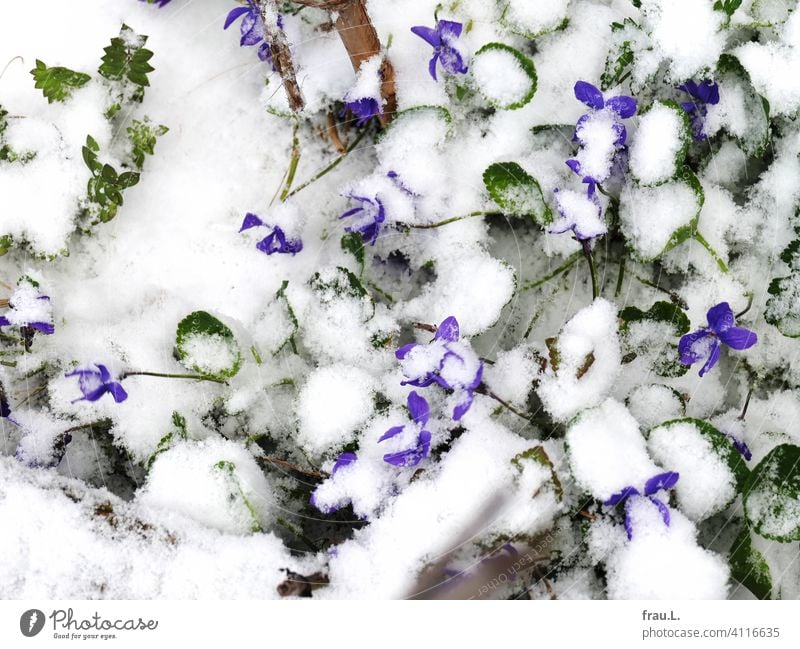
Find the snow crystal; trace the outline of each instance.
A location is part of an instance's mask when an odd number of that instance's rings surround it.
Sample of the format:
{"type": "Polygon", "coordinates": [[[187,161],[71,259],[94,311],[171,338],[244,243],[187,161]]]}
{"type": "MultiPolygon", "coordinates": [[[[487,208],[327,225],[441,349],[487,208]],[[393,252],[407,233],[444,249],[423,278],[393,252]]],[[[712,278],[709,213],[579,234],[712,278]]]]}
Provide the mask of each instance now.
{"type": "Polygon", "coordinates": [[[532,89],[532,80],[512,53],[503,49],[496,49],[490,48],[476,55],[473,61],[471,71],[474,79],[480,91],[489,102],[499,107],[509,107],[524,100],[532,89]]]}
{"type": "Polygon", "coordinates": [[[195,333],[186,336],[182,342],[182,349],[185,354],[181,361],[187,368],[195,370],[205,374],[216,375],[230,369],[236,365],[240,357],[238,348],[234,340],[217,335],[211,335],[195,333]]]}
{"type": "Polygon", "coordinates": [[[570,0],[549,0],[545,2],[531,2],[527,0],[508,0],[502,19],[516,32],[523,33],[532,37],[555,29],[562,25],[566,18],[570,0]]]}
{"type": "Polygon", "coordinates": [[[629,410],[644,429],[648,430],[660,423],[683,416],[685,412],[685,407],[678,392],[666,385],[652,384],[650,385],[639,385],[632,390],[626,401],[629,410]]]}

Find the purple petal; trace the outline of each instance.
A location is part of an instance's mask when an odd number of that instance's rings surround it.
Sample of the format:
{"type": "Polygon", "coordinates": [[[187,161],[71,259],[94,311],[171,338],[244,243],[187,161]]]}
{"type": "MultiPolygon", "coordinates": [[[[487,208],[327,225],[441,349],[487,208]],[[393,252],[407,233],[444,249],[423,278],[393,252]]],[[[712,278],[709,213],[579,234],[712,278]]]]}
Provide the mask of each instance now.
{"type": "Polygon", "coordinates": [[[468,69],[464,63],[463,58],[460,52],[454,48],[450,47],[444,47],[439,51],[440,61],[444,70],[451,74],[465,74],[468,69]]]}
{"type": "Polygon", "coordinates": [[[721,341],[733,349],[742,350],[751,347],[757,343],[757,335],[753,332],[745,328],[733,326],[719,334],[721,341]]]}
{"type": "Polygon", "coordinates": [[[721,346],[717,340],[715,340],[711,349],[711,352],[708,359],[704,365],[699,372],[699,376],[704,376],[704,374],[714,367],[718,360],[721,352],[721,346]]]}
{"type": "Polygon", "coordinates": [[[408,408],[414,422],[423,426],[426,424],[429,418],[429,405],[425,398],[413,391],[409,393],[407,401],[408,408]]]}
{"type": "Polygon", "coordinates": [[[438,81],[436,69],[436,66],[440,56],[440,52],[437,50],[434,54],[429,63],[428,67],[429,73],[434,80],[434,81],[438,81]]]}
{"type": "Polygon", "coordinates": [[[244,231],[251,228],[264,225],[264,222],[255,214],[251,213],[247,213],[244,219],[241,227],[239,231],[240,232],[244,231]]]}
{"type": "Polygon", "coordinates": [[[420,452],[422,457],[427,457],[429,453],[430,449],[431,433],[426,430],[422,430],[419,435],[418,442],[418,448],[420,452]]]}
{"type": "Polygon", "coordinates": [[[449,316],[439,325],[435,334],[434,340],[443,340],[451,342],[456,342],[459,338],[459,325],[457,319],[453,316],[449,316]]]}
{"type": "Polygon", "coordinates": [[[364,210],[364,207],[359,206],[351,209],[342,214],[339,218],[340,219],[346,218],[364,210]]]}
{"type": "Polygon", "coordinates": [[[620,147],[624,145],[626,141],[627,137],[627,133],[626,128],[623,123],[615,122],[612,126],[612,128],[617,135],[615,142],[615,146],[620,147]]]}
{"type": "Polygon", "coordinates": [[[357,460],[357,454],[350,452],[346,452],[339,455],[337,459],[331,472],[331,476],[335,475],[337,471],[353,463],[357,460]]]}
{"type": "Polygon", "coordinates": [[[432,46],[432,47],[437,48],[441,45],[441,37],[438,31],[432,28],[424,26],[415,26],[410,28],[413,33],[420,37],[432,46]]]}
{"type": "Polygon", "coordinates": [[[655,494],[658,491],[662,489],[671,489],[677,482],[679,478],[679,473],[675,472],[666,472],[652,477],[645,483],[644,494],[648,496],[655,494]]]}
{"type": "Polygon", "coordinates": [[[626,486],[621,491],[610,496],[607,500],[603,502],[603,505],[608,506],[613,506],[625,500],[634,495],[639,495],[640,493],[634,486],[626,486]]]}
{"type": "Polygon", "coordinates": [[[226,18],[223,29],[227,29],[234,21],[242,15],[250,11],[250,7],[236,7],[229,12],[226,18]]]}
{"type": "Polygon", "coordinates": [[[406,356],[411,350],[419,345],[419,343],[409,343],[402,346],[396,350],[395,355],[398,360],[403,360],[406,356]]]}
{"type": "Polygon", "coordinates": [[[458,22],[445,20],[439,20],[437,26],[437,30],[441,36],[443,41],[447,41],[449,39],[456,39],[461,35],[463,24],[458,22]]]}
{"type": "Polygon", "coordinates": [[[568,159],[565,163],[575,174],[580,174],[580,162],[575,159],[568,159]]]}
{"type": "Polygon", "coordinates": [[[421,459],[418,450],[415,448],[387,454],[383,455],[383,460],[388,463],[398,467],[415,466],[421,459]]]}
{"type": "Polygon", "coordinates": [[[109,371],[105,365],[100,364],[96,364],[97,369],[98,367],[100,379],[103,383],[107,383],[111,380],[111,376],[109,371]]]}
{"type": "MultiPolygon", "coordinates": [[[[696,344],[697,342],[714,335],[706,329],[701,329],[685,335],[681,337],[678,347],[682,365],[690,365],[700,360],[705,356],[698,351],[696,344]]],[[[704,346],[702,351],[707,351],[704,346]]]]}
{"type": "Polygon", "coordinates": [[[241,31],[240,46],[252,46],[262,41],[264,37],[263,28],[259,15],[254,12],[248,12],[242,20],[240,28],[241,31]]]}
{"type": "Polygon", "coordinates": [[[650,501],[655,504],[661,513],[665,526],[669,526],[670,522],[670,514],[669,509],[666,504],[659,499],[658,498],[650,497],[650,501]]]}
{"type": "Polygon", "coordinates": [[[708,324],[710,329],[715,333],[719,335],[734,325],[734,315],[730,306],[727,302],[722,302],[711,308],[707,313],[708,324]]]}
{"type": "Polygon", "coordinates": [[[454,408],[453,415],[453,421],[459,421],[462,417],[470,408],[474,399],[473,391],[469,390],[465,394],[465,398],[454,408]]]}
{"type": "Polygon", "coordinates": [[[39,331],[44,334],[48,335],[53,334],[55,330],[54,325],[49,323],[43,322],[30,322],[29,326],[39,331]]]}
{"type": "Polygon", "coordinates": [[[749,462],[752,458],[752,453],[747,444],[743,441],[733,439],[733,445],[742,456],[749,462]]]}
{"type": "Polygon", "coordinates": [[[578,138],[577,133],[586,121],[589,119],[590,115],[588,114],[584,114],[577,120],[572,140],[577,142],[578,138]]]}
{"type": "Polygon", "coordinates": [[[0,326],[8,326],[11,324],[7,317],[3,316],[0,316],[0,326]]]}
{"type": "Polygon", "coordinates": [[[633,532],[632,521],[630,515],[630,511],[632,507],[633,499],[628,499],[625,505],[624,514],[624,525],[627,535],[629,541],[632,540],[633,532]]]}
{"type": "Polygon", "coordinates": [[[396,426],[389,429],[378,439],[378,443],[391,438],[399,434],[404,430],[405,426],[396,426]]]}
{"type": "Polygon", "coordinates": [[[82,400],[93,402],[99,400],[109,389],[107,384],[101,384],[100,386],[93,390],[83,392],[83,397],[72,401],[72,403],[82,400]]]}
{"type": "Polygon", "coordinates": [[[622,118],[628,118],[634,115],[637,109],[637,102],[633,97],[627,96],[615,96],[606,101],[605,106],[610,108],[622,118]]]}
{"type": "Polygon", "coordinates": [[[604,106],[604,102],[602,93],[596,86],[584,81],[577,81],[574,87],[575,96],[579,101],[596,110],[601,110],[604,106]]]}
{"type": "Polygon", "coordinates": [[[120,383],[116,382],[112,382],[107,384],[107,388],[110,393],[113,397],[116,403],[121,403],[127,399],[128,395],[120,383]]]}

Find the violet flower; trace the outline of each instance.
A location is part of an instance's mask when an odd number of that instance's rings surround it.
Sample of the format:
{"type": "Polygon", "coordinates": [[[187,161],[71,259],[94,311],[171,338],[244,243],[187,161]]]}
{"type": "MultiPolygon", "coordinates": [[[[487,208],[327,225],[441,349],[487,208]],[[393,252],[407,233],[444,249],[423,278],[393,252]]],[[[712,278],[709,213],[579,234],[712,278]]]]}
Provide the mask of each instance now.
{"type": "Polygon", "coordinates": [[[9,300],[9,312],[4,316],[0,316],[0,327],[14,325],[38,331],[43,334],[50,335],[54,333],[54,326],[52,322],[52,312],[50,304],[50,297],[42,294],[38,289],[38,284],[28,281],[22,281],[9,300]]]}
{"type": "Polygon", "coordinates": [[[587,195],[571,190],[565,190],[553,189],[556,196],[556,203],[560,218],[554,222],[549,230],[550,234],[558,234],[571,230],[579,241],[589,240],[607,233],[607,226],[602,217],[602,207],[591,185],[587,195]]]}
{"type": "Polygon", "coordinates": [[[453,412],[453,419],[457,421],[469,410],[474,398],[474,392],[481,384],[483,368],[483,362],[467,344],[459,340],[459,325],[455,317],[450,316],[440,324],[432,341],[427,345],[412,343],[403,346],[394,353],[400,359],[404,375],[409,379],[400,384],[424,388],[434,383],[459,395],[460,399],[453,412]]]}
{"type": "Polygon", "coordinates": [[[694,140],[701,141],[708,138],[703,132],[704,126],[704,121],[707,114],[707,105],[717,105],[720,99],[719,92],[719,85],[715,82],[705,80],[699,83],[691,80],[677,86],[677,89],[687,93],[692,97],[693,101],[687,102],[681,102],[681,107],[688,113],[691,123],[694,140]]]}
{"type": "Polygon", "coordinates": [[[162,8],[170,2],[172,0],[138,0],[141,2],[146,2],[149,4],[155,4],[159,6],[159,8],[162,8]]]}
{"type": "MultiPolygon", "coordinates": [[[[386,454],[382,457],[387,463],[400,467],[414,467],[424,458],[428,456],[430,449],[431,433],[424,428],[429,418],[429,406],[426,400],[413,391],[408,395],[407,403],[415,428],[418,432],[416,445],[412,448],[396,452],[386,454]]],[[[379,443],[403,433],[409,426],[408,424],[403,426],[396,426],[391,428],[378,439],[379,443]]]]}
{"type": "MultiPolygon", "coordinates": [[[[357,454],[350,452],[345,452],[340,454],[335,462],[330,475],[331,479],[341,469],[354,463],[357,459],[357,454]]],[[[321,506],[317,503],[316,490],[311,495],[310,500],[310,504],[324,513],[329,514],[339,510],[340,506],[321,506]]]]}
{"type": "MultiPolygon", "coordinates": [[[[275,225],[271,229],[270,233],[256,244],[256,248],[268,255],[275,253],[294,255],[303,249],[302,239],[288,239],[285,233],[279,226],[275,225]]],[[[240,233],[246,230],[256,227],[271,227],[266,224],[256,215],[252,213],[247,213],[239,231],[240,233]]]]}
{"type": "Polygon", "coordinates": [[[629,541],[633,535],[632,522],[630,516],[631,505],[635,498],[648,498],[659,510],[665,525],[669,527],[670,521],[669,509],[665,503],[654,495],[659,491],[671,489],[677,482],[680,475],[676,472],[665,472],[654,476],[646,481],[643,494],[633,486],[624,487],[621,491],[614,494],[602,504],[609,507],[625,502],[625,511],[624,524],[629,541]]]}
{"type": "Polygon", "coordinates": [[[126,400],[128,395],[120,383],[113,380],[109,371],[105,365],[99,364],[95,364],[97,370],[89,369],[79,369],[67,374],[66,372],[65,377],[79,376],[79,387],[83,395],[82,397],[72,401],[72,403],[83,400],[95,402],[107,393],[111,394],[116,403],[120,403],[126,400]]]}
{"type": "Polygon", "coordinates": [[[371,198],[350,193],[345,195],[356,202],[357,200],[360,205],[345,212],[338,218],[342,219],[350,217],[356,217],[353,221],[353,225],[345,227],[345,231],[350,232],[358,232],[362,235],[363,241],[374,245],[377,239],[386,216],[383,202],[376,196],[371,198]]]}
{"type": "MultiPolygon", "coordinates": [[[[266,40],[266,31],[259,8],[254,0],[247,0],[247,6],[240,6],[233,9],[227,14],[223,29],[226,29],[241,16],[240,31],[240,46],[253,46],[260,43],[257,53],[259,59],[266,62],[272,62],[270,45],[266,40]]],[[[282,17],[278,16],[277,23],[279,28],[283,27],[282,17]]]]}
{"type": "Polygon", "coordinates": [[[701,377],[712,368],[718,361],[720,356],[722,343],[733,349],[744,350],[756,344],[758,335],[748,329],[734,326],[734,315],[731,308],[727,302],[723,302],[709,309],[707,313],[708,326],[682,336],[678,346],[681,362],[685,365],[691,365],[705,358],[705,363],[698,373],[701,377]]]}
{"type": "Polygon", "coordinates": [[[437,62],[441,62],[443,70],[450,74],[465,74],[468,70],[457,44],[457,40],[462,32],[462,24],[454,21],[438,20],[435,28],[420,26],[411,27],[412,32],[423,39],[434,48],[434,53],[429,63],[429,72],[434,80],[438,80],[436,72],[437,62]]]}
{"type": "Polygon", "coordinates": [[[374,117],[384,115],[382,107],[377,99],[372,97],[367,97],[351,101],[346,101],[346,107],[357,119],[355,126],[359,127],[374,117]]]}
{"type": "Polygon", "coordinates": [[[746,461],[750,461],[752,458],[752,453],[748,446],[744,441],[739,439],[733,435],[726,432],[725,434],[732,443],[735,449],[743,456],[746,461]]]}
{"type": "Polygon", "coordinates": [[[634,97],[620,95],[605,99],[601,91],[593,85],[584,81],[577,81],[574,87],[575,97],[590,108],[591,112],[580,117],[576,124],[573,140],[578,141],[582,149],[575,158],[566,161],[567,166],[575,173],[582,176],[583,182],[588,184],[588,195],[593,197],[596,184],[604,182],[609,176],[613,168],[617,153],[625,148],[627,137],[627,131],[621,120],[633,116],[638,108],[634,97]],[[597,155],[597,151],[591,151],[591,156],[585,155],[588,151],[602,146],[601,155],[597,155]]]}

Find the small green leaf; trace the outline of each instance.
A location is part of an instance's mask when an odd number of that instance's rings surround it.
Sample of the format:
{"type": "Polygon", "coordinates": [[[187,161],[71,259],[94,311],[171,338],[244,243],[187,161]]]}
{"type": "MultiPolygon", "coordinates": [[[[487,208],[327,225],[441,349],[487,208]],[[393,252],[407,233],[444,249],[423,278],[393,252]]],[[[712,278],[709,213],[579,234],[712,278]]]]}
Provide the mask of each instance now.
{"type": "Polygon", "coordinates": [[[69,98],[74,90],[83,86],[91,79],[90,75],[74,71],[64,67],[48,67],[41,61],[37,59],[35,68],[30,71],[35,80],[35,87],[42,90],[44,96],[48,99],[48,104],[57,101],[64,101],[69,98]]]}
{"type": "Polygon", "coordinates": [[[212,315],[204,311],[197,311],[188,315],[178,324],[176,336],[176,347],[178,358],[184,366],[203,376],[221,380],[235,376],[241,367],[242,358],[239,346],[230,328],[212,315]]]}
{"type": "Polygon", "coordinates": [[[365,250],[363,237],[357,232],[353,232],[344,235],[341,240],[341,246],[342,250],[351,253],[355,258],[361,268],[363,269],[365,257],[365,250]]]}
{"type": "Polygon", "coordinates": [[[746,527],[734,542],[730,552],[729,561],[732,577],[751,592],[754,596],[761,600],[772,599],[772,581],[769,567],[762,553],[753,547],[750,531],[746,527]]]}
{"type": "Polygon", "coordinates": [[[543,446],[539,445],[522,452],[513,457],[511,461],[512,464],[521,474],[524,470],[524,463],[532,461],[545,467],[550,471],[553,488],[558,500],[562,500],[563,496],[563,487],[556,473],[554,465],[544,449],[543,446]]]}
{"type": "Polygon", "coordinates": [[[769,297],[766,303],[765,316],[765,321],[776,327],[781,334],[790,338],[800,338],[800,272],[795,272],[788,276],[773,279],[768,288],[769,297]]]}
{"type": "Polygon", "coordinates": [[[527,216],[535,223],[539,225],[544,225],[552,221],[552,213],[545,201],[538,181],[527,173],[520,165],[514,162],[501,162],[490,165],[483,173],[483,181],[488,193],[506,215],[527,216]]]}
{"type": "Polygon", "coordinates": [[[749,74],[736,57],[729,54],[722,54],[717,64],[716,79],[720,87],[720,94],[726,98],[730,105],[726,112],[721,115],[721,127],[735,138],[742,150],[748,155],[762,157],[770,142],[770,119],[768,102],[758,94],[753,85],[749,74]],[[729,115],[747,114],[747,120],[731,120],[729,115]]]}
{"type": "MultiPolygon", "coordinates": [[[[525,92],[514,98],[509,98],[506,94],[495,93],[495,83],[490,85],[478,83],[479,90],[486,100],[493,106],[500,109],[509,110],[519,109],[529,103],[534,96],[537,89],[537,74],[533,61],[516,49],[505,44],[496,42],[491,42],[478,49],[473,58],[473,74],[476,74],[476,68],[480,71],[482,62],[480,57],[490,54],[495,55],[499,54],[507,59],[507,64],[511,67],[507,70],[494,70],[496,62],[492,62],[492,71],[495,77],[509,75],[518,67],[528,78],[528,83],[525,92]]],[[[491,76],[488,68],[484,74],[491,76]]],[[[502,84],[505,89],[507,93],[507,84],[502,84]]],[[[477,72],[479,79],[482,72],[477,72]]]]}
{"type": "Polygon", "coordinates": [[[634,306],[630,306],[623,309],[619,312],[619,316],[622,321],[621,330],[623,332],[627,331],[630,323],[645,320],[670,323],[673,326],[676,336],[681,336],[689,332],[690,326],[690,322],[688,317],[683,310],[673,303],[664,301],[658,301],[649,308],[646,312],[634,306]]]}
{"type": "Polygon", "coordinates": [[[2,235],[0,238],[0,256],[6,255],[12,246],[13,242],[9,235],[2,235]]]}
{"type": "Polygon", "coordinates": [[[754,469],[744,489],[744,507],[745,515],[749,523],[758,534],[766,538],[784,543],[800,540],[800,447],[792,444],[782,444],[771,450],[754,469]]]}
{"type": "MultiPolygon", "coordinates": [[[[153,57],[153,52],[144,48],[148,36],[136,34],[131,28],[123,24],[118,37],[112,38],[110,44],[103,49],[105,53],[98,71],[102,76],[111,81],[118,82],[130,82],[142,89],[150,85],[147,74],[155,69],[147,62],[153,57]]],[[[141,101],[144,96],[141,92],[132,96],[135,101],[141,101]]]]}
{"type": "Polygon", "coordinates": [[[135,168],[141,170],[147,155],[153,155],[158,138],[166,134],[169,130],[165,125],[153,125],[146,117],[144,121],[134,120],[131,126],[127,128],[128,139],[130,144],[131,150],[130,156],[135,168]]]}

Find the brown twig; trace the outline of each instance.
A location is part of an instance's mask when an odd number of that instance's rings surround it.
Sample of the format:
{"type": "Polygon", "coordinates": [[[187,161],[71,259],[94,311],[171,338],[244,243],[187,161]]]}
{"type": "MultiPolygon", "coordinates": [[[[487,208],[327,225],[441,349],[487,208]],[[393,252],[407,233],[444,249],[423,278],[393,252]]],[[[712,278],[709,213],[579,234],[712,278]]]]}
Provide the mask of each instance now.
{"type": "Polygon", "coordinates": [[[307,476],[319,479],[325,479],[330,476],[327,473],[301,467],[288,461],[273,457],[268,456],[266,457],[258,458],[260,463],[266,463],[281,467],[307,476]]]}
{"type": "Polygon", "coordinates": [[[278,16],[278,8],[276,0],[260,0],[257,4],[266,33],[266,39],[270,46],[273,66],[280,76],[287,95],[290,108],[293,112],[300,112],[304,107],[304,100],[298,84],[289,46],[285,33],[277,26],[277,22],[270,20],[266,12],[268,6],[273,16],[278,16]]]}
{"type": "Polygon", "coordinates": [[[418,322],[412,322],[412,326],[417,329],[427,331],[434,334],[437,332],[438,328],[436,325],[418,322]]]}
{"type": "Polygon", "coordinates": [[[344,154],[347,150],[347,148],[342,141],[339,135],[335,116],[333,112],[328,112],[327,117],[327,126],[326,133],[336,149],[340,154],[344,154]]]}

